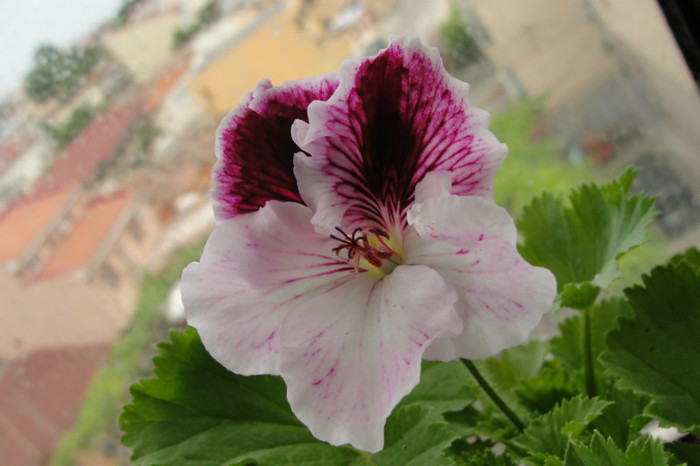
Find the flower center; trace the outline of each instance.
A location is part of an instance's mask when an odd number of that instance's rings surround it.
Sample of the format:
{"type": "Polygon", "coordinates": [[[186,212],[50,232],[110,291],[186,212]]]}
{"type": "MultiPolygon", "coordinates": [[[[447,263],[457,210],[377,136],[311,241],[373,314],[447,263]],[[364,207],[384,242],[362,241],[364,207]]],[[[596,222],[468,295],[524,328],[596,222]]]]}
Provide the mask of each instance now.
{"type": "Polygon", "coordinates": [[[346,251],[348,261],[353,261],[356,272],[361,268],[367,270],[379,272],[379,276],[384,276],[389,274],[400,262],[400,256],[390,244],[392,243],[390,235],[381,229],[375,228],[365,230],[359,227],[354,230],[351,235],[346,234],[341,228],[335,227],[341,236],[337,236],[333,234],[330,237],[340,242],[340,245],[331,250],[339,256],[341,251],[346,251]]]}

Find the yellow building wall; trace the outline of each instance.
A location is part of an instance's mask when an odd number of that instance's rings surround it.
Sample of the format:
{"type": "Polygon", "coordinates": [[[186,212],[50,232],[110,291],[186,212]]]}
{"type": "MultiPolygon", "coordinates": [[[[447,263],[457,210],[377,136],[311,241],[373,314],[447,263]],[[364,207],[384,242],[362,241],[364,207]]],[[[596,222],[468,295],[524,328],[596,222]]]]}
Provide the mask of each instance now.
{"type": "Polygon", "coordinates": [[[336,37],[317,43],[301,31],[295,22],[293,11],[287,10],[273,17],[235,45],[196,77],[188,88],[201,106],[214,116],[221,117],[238,104],[247,92],[251,91],[262,78],[269,77],[274,85],[278,85],[288,81],[337,70],[341,62],[350,56],[352,47],[347,38],[336,37]]]}

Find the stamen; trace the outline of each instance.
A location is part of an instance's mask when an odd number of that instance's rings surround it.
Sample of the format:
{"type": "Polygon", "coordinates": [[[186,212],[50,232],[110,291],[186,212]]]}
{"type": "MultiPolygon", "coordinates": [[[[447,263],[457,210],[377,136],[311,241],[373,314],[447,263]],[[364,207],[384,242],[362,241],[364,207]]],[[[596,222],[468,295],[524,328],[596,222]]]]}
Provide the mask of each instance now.
{"type": "Polygon", "coordinates": [[[355,271],[359,271],[361,259],[363,259],[372,266],[384,272],[392,270],[398,263],[389,259],[397,254],[387,243],[390,238],[389,234],[382,230],[377,228],[373,228],[366,230],[372,235],[376,243],[379,243],[379,247],[373,246],[367,233],[363,232],[363,228],[356,228],[350,236],[337,226],[336,229],[342,236],[330,235],[331,238],[342,243],[331,250],[339,256],[341,251],[347,250],[347,259],[354,262],[355,271]],[[390,264],[385,263],[388,260],[390,264]]]}

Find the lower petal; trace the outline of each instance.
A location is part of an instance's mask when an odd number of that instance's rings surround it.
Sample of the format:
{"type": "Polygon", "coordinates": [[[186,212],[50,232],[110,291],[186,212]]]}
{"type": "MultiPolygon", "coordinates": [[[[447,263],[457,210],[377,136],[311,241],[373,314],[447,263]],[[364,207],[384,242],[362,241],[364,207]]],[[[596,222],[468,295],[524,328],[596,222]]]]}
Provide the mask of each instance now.
{"type": "Polygon", "coordinates": [[[316,294],[333,287],[354,272],[353,268],[332,253],[333,240],[316,234],[310,223],[311,211],[301,204],[270,201],[261,210],[220,222],[208,240],[199,263],[190,264],[183,273],[182,292],[188,323],[197,329],[207,350],[225,367],[240,374],[279,374],[280,326],[285,315],[292,309],[316,294]]]}
{"type": "Polygon", "coordinates": [[[457,358],[476,359],[491,356],[506,348],[524,343],[545,312],[550,310],[556,294],[556,281],[549,270],[531,265],[521,258],[515,246],[516,234],[514,224],[507,212],[490,201],[474,197],[447,196],[430,199],[414,206],[409,216],[418,235],[408,235],[404,248],[405,263],[427,265],[439,273],[460,298],[456,307],[463,319],[464,331],[457,337],[442,338],[434,343],[425,354],[425,359],[451,360],[457,358]]]}
{"type": "Polygon", "coordinates": [[[437,273],[423,266],[400,266],[382,280],[373,280],[361,274],[310,300],[287,315],[282,330],[281,373],[287,384],[289,401],[293,411],[310,429],[315,436],[336,445],[349,443],[359,449],[375,452],[382,448],[385,421],[395,406],[419,381],[422,356],[426,348],[435,338],[448,333],[461,331],[461,320],[452,307],[457,298],[437,273]]]}

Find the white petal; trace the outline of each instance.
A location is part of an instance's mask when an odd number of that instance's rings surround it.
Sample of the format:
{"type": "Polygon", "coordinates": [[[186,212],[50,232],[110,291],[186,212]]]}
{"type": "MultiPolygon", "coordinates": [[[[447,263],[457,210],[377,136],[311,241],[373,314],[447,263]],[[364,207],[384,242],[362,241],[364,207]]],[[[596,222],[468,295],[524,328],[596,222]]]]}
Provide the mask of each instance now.
{"type": "Polygon", "coordinates": [[[279,374],[279,331],[282,320],[289,311],[310,297],[334,286],[334,281],[341,280],[354,273],[354,269],[330,251],[337,243],[328,237],[316,234],[310,223],[311,211],[301,204],[270,201],[259,211],[225,220],[218,224],[207,242],[200,263],[190,264],[183,273],[182,292],[188,323],[197,329],[205,346],[212,356],[230,370],[240,374],[279,374]]]}
{"type": "Polygon", "coordinates": [[[421,181],[416,184],[415,193],[415,203],[421,203],[433,197],[443,197],[451,195],[452,173],[448,171],[436,171],[427,173],[421,181]]]}
{"type": "Polygon", "coordinates": [[[437,271],[459,296],[459,302],[455,305],[464,321],[464,332],[458,337],[442,338],[434,343],[425,354],[426,359],[450,360],[456,357],[474,359],[491,356],[508,347],[524,343],[545,312],[550,311],[556,292],[556,281],[548,270],[530,265],[521,258],[515,247],[516,231],[512,220],[505,210],[487,200],[474,197],[449,196],[430,199],[411,208],[411,218],[417,234],[407,234],[404,246],[404,264],[425,264],[437,271]]]}
{"type": "Polygon", "coordinates": [[[382,280],[373,280],[363,275],[358,275],[312,299],[288,314],[283,326],[281,338],[283,347],[281,373],[287,384],[289,401],[293,411],[310,429],[315,436],[336,445],[349,443],[359,449],[375,452],[382,448],[385,421],[396,404],[418,383],[423,352],[428,344],[440,335],[461,331],[461,321],[453,307],[456,297],[437,273],[423,266],[400,266],[382,280]]]}
{"type": "Polygon", "coordinates": [[[490,233],[498,236],[514,246],[517,238],[517,233],[513,220],[506,210],[496,205],[493,201],[473,196],[441,196],[441,197],[429,199],[424,202],[414,204],[411,208],[409,218],[420,236],[425,237],[437,238],[454,246],[462,247],[465,240],[464,235],[469,236],[468,242],[476,243],[482,234],[490,233]]]}
{"type": "MultiPolygon", "coordinates": [[[[346,209],[343,205],[343,198],[339,193],[340,187],[336,187],[334,179],[323,174],[323,163],[316,157],[308,157],[301,152],[294,155],[294,174],[299,186],[304,186],[302,195],[306,204],[315,214],[311,221],[319,231],[328,234],[333,233],[335,227],[343,225],[343,217],[346,209]]],[[[297,120],[292,127],[292,134],[303,133],[308,126],[305,122],[297,120]]]]}

